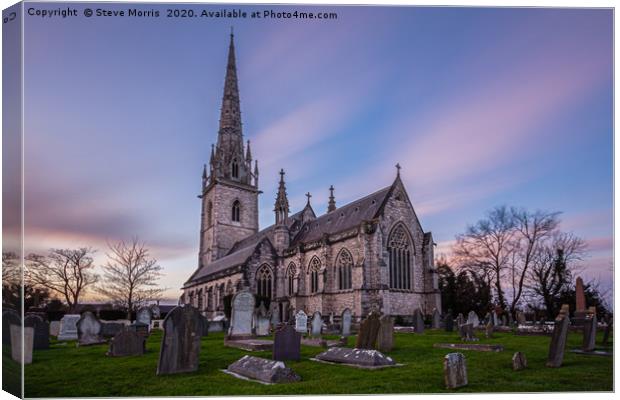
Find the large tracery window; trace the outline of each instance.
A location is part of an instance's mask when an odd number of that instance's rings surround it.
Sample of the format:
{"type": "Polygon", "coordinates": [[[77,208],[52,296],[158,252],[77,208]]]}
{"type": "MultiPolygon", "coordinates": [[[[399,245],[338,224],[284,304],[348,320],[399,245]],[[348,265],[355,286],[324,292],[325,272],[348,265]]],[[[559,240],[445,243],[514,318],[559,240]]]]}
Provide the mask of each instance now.
{"type": "Polygon", "coordinates": [[[352,273],[353,259],[351,253],[346,249],[342,249],[339,254],[337,258],[336,265],[338,276],[338,286],[339,290],[352,289],[352,273]]]}
{"type": "Polygon", "coordinates": [[[240,202],[237,200],[235,200],[232,207],[232,221],[237,222],[241,221],[240,220],[240,202]]]}
{"type": "Polygon", "coordinates": [[[388,240],[389,263],[390,283],[390,288],[397,289],[402,289],[411,290],[412,275],[411,270],[413,264],[412,260],[413,256],[412,252],[413,250],[409,234],[403,225],[398,225],[392,232],[388,240]]]}
{"type": "Polygon", "coordinates": [[[268,265],[263,265],[257,272],[256,278],[257,280],[257,294],[259,298],[265,298],[270,299],[272,295],[272,285],[273,277],[271,269],[268,265]]]}
{"type": "Polygon", "coordinates": [[[296,267],[294,263],[290,263],[287,270],[286,276],[288,291],[288,295],[290,296],[294,295],[294,282],[296,271],[296,267]]]}
{"type": "Polygon", "coordinates": [[[310,262],[309,268],[310,280],[310,293],[317,293],[319,290],[319,273],[321,266],[321,262],[317,257],[313,257],[310,262]]]}

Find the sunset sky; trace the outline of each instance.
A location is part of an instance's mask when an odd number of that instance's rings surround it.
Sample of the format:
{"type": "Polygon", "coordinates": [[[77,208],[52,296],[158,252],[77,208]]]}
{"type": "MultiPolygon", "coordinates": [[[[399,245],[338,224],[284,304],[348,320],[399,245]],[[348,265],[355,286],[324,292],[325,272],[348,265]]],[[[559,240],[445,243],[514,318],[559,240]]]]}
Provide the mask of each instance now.
{"type": "MultiPolygon", "coordinates": [[[[145,241],[164,268],[168,298],[178,298],[181,285],[197,267],[201,172],[216,139],[230,28],[234,24],[244,135],[260,168],[260,228],[274,223],[273,207],[280,167],[285,169],[291,210],[303,208],[306,192],[312,192],[312,204],[318,215],[326,212],[329,185],[334,185],[338,206],[393,183],[396,162],[402,165],[401,174],[424,230],[432,231],[438,246],[435,254],[448,253],[455,236],[498,204],[561,212],[562,228],[585,238],[589,246],[584,279],[600,279],[602,288],[612,287],[613,215],[613,75],[612,10],[597,9],[519,9],[380,7],[314,8],[338,13],[338,20],[176,19],[165,18],[166,5],[141,6],[162,12],[160,18],[83,18],[83,6],[75,5],[81,17],[56,19],[25,16],[25,186],[26,251],[43,251],[51,247],[94,246],[102,263],[106,242],[137,237],[145,241]]],[[[300,6],[244,6],[248,10],[311,10],[300,6]]],[[[128,9],[128,4],[106,4],[107,9],[128,9]]],[[[225,8],[194,5],[195,10],[225,8]]]]}

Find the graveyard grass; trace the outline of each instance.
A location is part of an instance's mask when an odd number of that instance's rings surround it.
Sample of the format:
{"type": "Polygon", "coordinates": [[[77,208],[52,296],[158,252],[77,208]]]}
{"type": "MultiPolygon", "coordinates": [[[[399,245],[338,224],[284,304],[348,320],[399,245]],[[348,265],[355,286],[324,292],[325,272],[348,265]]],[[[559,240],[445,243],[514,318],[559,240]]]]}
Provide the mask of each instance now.
{"type": "MultiPolygon", "coordinates": [[[[407,333],[395,333],[395,348],[387,354],[405,366],[375,370],[364,370],[345,366],[326,364],[308,360],[324,350],[317,347],[302,346],[302,361],[285,363],[302,377],[302,382],[277,385],[265,385],[235,378],[220,371],[247,353],[271,359],[271,351],[249,353],[238,349],[223,347],[223,333],[212,334],[202,338],[199,371],[192,373],[163,376],[155,376],[162,333],[156,330],[147,341],[147,353],[143,356],[113,358],[105,356],[108,345],[98,345],[77,348],[74,342],[52,342],[50,350],[34,351],[33,363],[25,367],[25,397],[163,396],[206,395],[331,394],[432,393],[447,392],[443,379],[443,357],[452,350],[433,348],[433,344],[441,342],[459,343],[458,334],[429,329],[422,335],[407,333]]],[[[581,347],[582,334],[569,333],[563,367],[555,369],[545,367],[550,338],[545,336],[515,336],[510,333],[496,333],[493,339],[481,338],[479,343],[502,344],[506,349],[499,353],[464,351],[467,362],[469,385],[451,392],[518,392],[613,391],[613,357],[586,356],[570,353],[569,349],[581,347]],[[522,351],[527,358],[528,369],[513,372],[511,359],[515,351],[522,351]]],[[[349,337],[349,347],[353,346],[355,337],[349,337]]],[[[603,337],[600,331],[596,343],[603,337]]],[[[485,336],[478,330],[477,337],[485,336]]]]}

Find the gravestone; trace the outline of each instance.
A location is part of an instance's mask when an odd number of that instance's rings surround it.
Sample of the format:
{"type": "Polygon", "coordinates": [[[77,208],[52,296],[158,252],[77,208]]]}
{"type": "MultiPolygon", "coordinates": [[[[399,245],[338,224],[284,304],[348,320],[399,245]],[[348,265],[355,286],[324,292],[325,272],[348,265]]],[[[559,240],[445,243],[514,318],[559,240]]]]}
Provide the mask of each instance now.
{"type": "Polygon", "coordinates": [[[432,316],[432,329],[440,329],[441,325],[441,315],[439,311],[435,308],[433,311],[432,316]]]}
{"type": "Polygon", "coordinates": [[[49,349],[49,325],[44,319],[37,315],[27,315],[24,319],[24,327],[32,327],[34,331],[33,348],[34,350],[38,350],[49,349]]]}
{"type": "Polygon", "coordinates": [[[548,359],[546,365],[548,367],[556,368],[562,365],[568,331],[569,321],[568,312],[568,305],[563,305],[561,310],[554,322],[554,328],[549,347],[548,359]]]}
{"type": "Polygon", "coordinates": [[[332,312],[330,312],[328,322],[329,320],[329,324],[332,325],[334,324],[334,313],[332,312]]]}
{"type": "Polygon", "coordinates": [[[379,318],[380,324],[377,341],[377,349],[382,352],[388,352],[393,349],[394,337],[394,319],[388,315],[384,315],[379,318]]]}
{"type": "Polygon", "coordinates": [[[413,324],[415,332],[420,334],[424,333],[424,319],[422,313],[418,307],[414,312],[413,317],[413,324]]]}
{"type": "Polygon", "coordinates": [[[202,326],[201,336],[208,336],[209,331],[209,327],[210,323],[207,317],[201,314],[202,320],[201,322],[202,326]]]}
{"type": "Polygon", "coordinates": [[[252,336],[252,322],[255,305],[255,298],[253,294],[246,289],[244,289],[235,294],[232,300],[232,308],[231,321],[228,334],[230,339],[241,338],[247,338],[252,336]]]}
{"type": "Polygon", "coordinates": [[[93,312],[87,311],[82,314],[81,318],[77,321],[78,339],[78,345],[82,346],[89,345],[104,343],[104,340],[101,335],[102,323],[94,316],[93,312]]]}
{"type": "Polygon", "coordinates": [[[313,316],[311,324],[311,335],[314,337],[320,337],[322,332],[322,327],[323,323],[321,313],[317,311],[313,314],[313,316]]]}
{"type": "Polygon", "coordinates": [[[515,352],[512,358],[512,362],[513,370],[517,371],[520,370],[527,368],[527,360],[525,356],[522,352],[515,352]]]}
{"type": "Polygon", "coordinates": [[[276,328],[274,336],[274,342],[272,356],[273,359],[279,361],[284,361],[291,360],[298,361],[300,360],[301,338],[301,333],[297,332],[294,327],[288,324],[282,324],[276,328]]]}
{"type": "Polygon", "coordinates": [[[444,378],[447,389],[453,389],[465,386],[468,384],[466,361],[465,356],[461,353],[449,353],[444,358],[444,378]]]}
{"type": "Polygon", "coordinates": [[[209,321],[208,327],[208,331],[211,332],[224,332],[224,320],[221,319],[219,320],[214,319],[214,320],[209,321]]]}
{"type": "Polygon", "coordinates": [[[465,319],[462,313],[460,313],[457,315],[456,322],[456,326],[459,327],[459,326],[464,324],[465,323],[465,319]]]}
{"type": "Polygon", "coordinates": [[[71,340],[77,340],[78,338],[77,322],[80,320],[81,316],[78,314],[65,314],[60,321],[60,332],[56,340],[62,341],[71,340]]]}
{"type": "Polygon", "coordinates": [[[453,332],[454,326],[454,322],[453,317],[451,312],[449,312],[445,315],[444,319],[444,323],[445,331],[448,332],[453,332]]]}
{"type": "Polygon", "coordinates": [[[500,352],[504,350],[504,348],[502,345],[484,344],[460,343],[434,343],[432,347],[439,348],[446,348],[451,349],[466,350],[486,352],[500,352]]]}
{"type": "Polygon", "coordinates": [[[21,325],[10,324],[9,328],[11,339],[11,358],[18,363],[31,364],[32,362],[33,345],[34,337],[34,328],[30,327],[23,327],[23,355],[22,352],[22,329],[21,325]]]}
{"type": "Polygon", "coordinates": [[[161,311],[159,306],[157,305],[153,305],[150,307],[151,311],[151,315],[152,319],[161,319],[161,311]]]}
{"type": "Polygon", "coordinates": [[[307,331],[307,316],[303,310],[301,310],[295,314],[295,327],[296,331],[306,335],[307,331]]]}
{"type": "Polygon", "coordinates": [[[351,332],[351,323],[352,317],[350,309],[346,308],[343,312],[341,318],[341,336],[347,337],[350,336],[351,332]]]}
{"type": "Polygon", "coordinates": [[[528,322],[527,321],[525,317],[525,313],[521,312],[523,311],[518,311],[517,314],[517,323],[520,325],[524,325],[528,322]]]}
{"type": "Polygon", "coordinates": [[[256,335],[259,336],[268,336],[270,333],[270,320],[268,316],[259,314],[256,314],[256,335]]]}
{"type": "Polygon", "coordinates": [[[486,325],[485,328],[485,337],[488,338],[492,338],[493,336],[494,327],[490,320],[486,325]]]}
{"type": "Polygon", "coordinates": [[[10,325],[14,325],[21,326],[21,319],[19,314],[15,310],[11,309],[7,309],[2,311],[2,343],[10,345],[11,344],[11,340],[10,325]]]}
{"type": "Polygon", "coordinates": [[[471,324],[463,324],[459,326],[459,333],[462,341],[476,341],[479,340],[475,337],[474,332],[473,325],[471,324]]]}
{"type": "Polygon", "coordinates": [[[192,372],[198,370],[202,324],[202,317],[198,310],[190,305],[185,305],[176,307],[168,313],[164,321],[164,334],[162,340],[157,369],[157,375],[171,374],[187,372],[192,372]]]}
{"type": "Polygon", "coordinates": [[[277,310],[273,310],[271,314],[271,316],[270,320],[271,326],[276,327],[280,322],[279,313],[277,310]]]}
{"type": "Polygon", "coordinates": [[[101,335],[105,338],[112,338],[114,337],[125,328],[125,324],[121,322],[102,322],[101,335]]]}
{"type": "Polygon", "coordinates": [[[152,315],[151,309],[146,307],[144,307],[139,309],[136,315],[136,322],[147,325],[147,331],[150,330],[152,315]]]}
{"type": "Polygon", "coordinates": [[[583,337],[582,350],[586,352],[590,352],[595,350],[596,342],[597,322],[596,311],[596,307],[590,307],[586,316],[584,320],[583,329],[583,337]]]}
{"type": "Polygon", "coordinates": [[[50,336],[58,337],[60,330],[60,321],[51,321],[50,324],[50,336]]]}
{"type": "Polygon", "coordinates": [[[149,326],[144,323],[137,321],[135,321],[126,328],[132,331],[133,331],[146,338],[149,334],[149,326]]]}
{"type": "Polygon", "coordinates": [[[474,328],[478,327],[480,324],[479,317],[473,310],[469,312],[466,324],[472,324],[474,328]]]}
{"type": "Polygon", "coordinates": [[[227,372],[247,378],[270,384],[294,382],[300,381],[301,377],[285,365],[282,361],[270,360],[252,356],[246,355],[227,367],[227,372]]]}
{"type": "Polygon", "coordinates": [[[499,320],[497,312],[495,310],[491,313],[492,321],[494,326],[499,326],[499,320]]]}
{"type": "Polygon", "coordinates": [[[373,310],[362,322],[358,333],[355,347],[359,349],[375,349],[376,345],[377,337],[379,332],[380,326],[379,314],[373,310]]]}
{"type": "Polygon", "coordinates": [[[119,332],[111,339],[109,349],[106,355],[117,357],[143,355],[145,352],[145,337],[134,331],[124,329],[119,332]]]}
{"type": "Polygon", "coordinates": [[[381,353],[380,351],[367,349],[335,347],[331,347],[326,351],[317,355],[316,360],[333,363],[355,366],[363,368],[379,368],[392,366],[396,364],[392,358],[381,353]]]}
{"type": "Polygon", "coordinates": [[[584,288],[583,281],[581,277],[577,277],[576,282],[575,289],[576,299],[576,303],[575,316],[578,313],[585,314],[586,310],[586,302],[584,288]]]}

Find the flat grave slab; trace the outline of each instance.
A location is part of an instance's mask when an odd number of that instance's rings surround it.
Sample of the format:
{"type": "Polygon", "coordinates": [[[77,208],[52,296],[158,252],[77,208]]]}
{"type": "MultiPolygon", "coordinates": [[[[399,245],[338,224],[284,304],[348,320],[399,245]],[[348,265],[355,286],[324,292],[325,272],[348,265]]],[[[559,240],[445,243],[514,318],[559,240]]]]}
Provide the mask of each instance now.
{"type": "Polygon", "coordinates": [[[237,340],[224,340],[224,346],[229,347],[237,348],[248,351],[271,351],[273,347],[273,341],[264,339],[241,339],[237,340]]]}
{"type": "Polygon", "coordinates": [[[607,356],[610,357],[614,355],[612,354],[614,353],[601,350],[588,351],[584,351],[580,349],[574,349],[569,351],[572,353],[583,355],[603,356],[607,356]]]}
{"type": "Polygon", "coordinates": [[[395,326],[394,328],[394,332],[401,333],[415,333],[415,329],[414,327],[404,326],[395,326]]]}
{"type": "Polygon", "coordinates": [[[376,350],[368,349],[347,348],[339,347],[333,347],[318,355],[310,360],[316,361],[340,365],[343,365],[367,369],[377,369],[389,367],[401,366],[404,364],[397,364],[391,357],[387,356],[376,350]]]}
{"type": "Polygon", "coordinates": [[[297,382],[301,380],[300,376],[296,374],[293,370],[285,366],[284,362],[280,361],[270,360],[252,356],[246,355],[227,367],[227,370],[222,371],[240,378],[260,382],[258,383],[271,384],[297,382]]]}
{"type": "Polygon", "coordinates": [[[501,345],[481,344],[463,343],[454,344],[450,343],[435,343],[432,347],[439,348],[453,349],[464,350],[468,350],[488,352],[499,352],[504,350],[504,347],[501,345]]]}

